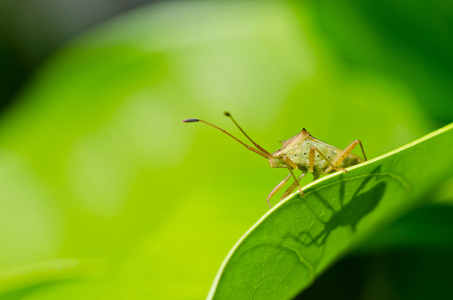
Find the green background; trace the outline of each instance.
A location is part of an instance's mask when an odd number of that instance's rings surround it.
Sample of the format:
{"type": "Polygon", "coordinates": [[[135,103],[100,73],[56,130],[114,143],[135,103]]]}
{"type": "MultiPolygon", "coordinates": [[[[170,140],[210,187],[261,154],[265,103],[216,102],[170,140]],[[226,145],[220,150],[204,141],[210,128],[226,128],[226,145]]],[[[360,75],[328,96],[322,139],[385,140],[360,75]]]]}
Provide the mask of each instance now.
{"type": "MultiPolygon", "coordinates": [[[[278,150],[280,140],[289,139],[304,127],[316,137],[342,149],[355,139],[362,140],[368,157],[373,158],[410,142],[450,122],[453,114],[452,85],[453,74],[452,5],[447,1],[358,2],[228,1],[208,2],[160,2],[141,8],[90,30],[69,42],[52,56],[32,77],[0,120],[0,291],[5,299],[199,299],[205,297],[223,259],[239,237],[269,209],[265,200],[270,191],[286,174],[285,170],[271,169],[266,161],[217,131],[202,124],[182,124],[183,118],[201,118],[240,136],[238,130],[222,113],[228,109],[252,138],[269,151],[278,150]]],[[[452,260],[446,258],[453,244],[447,234],[435,239],[419,230],[436,222],[440,228],[451,228],[452,181],[445,180],[425,198],[445,203],[414,212],[370,241],[356,257],[347,258],[300,297],[319,299],[326,293],[352,298],[368,299],[379,292],[410,300],[440,285],[452,260]],[[351,279],[362,273],[360,284],[351,279]],[[346,277],[358,264],[361,269],[346,277]]],[[[420,164],[420,172],[431,166],[420,164]]]]}

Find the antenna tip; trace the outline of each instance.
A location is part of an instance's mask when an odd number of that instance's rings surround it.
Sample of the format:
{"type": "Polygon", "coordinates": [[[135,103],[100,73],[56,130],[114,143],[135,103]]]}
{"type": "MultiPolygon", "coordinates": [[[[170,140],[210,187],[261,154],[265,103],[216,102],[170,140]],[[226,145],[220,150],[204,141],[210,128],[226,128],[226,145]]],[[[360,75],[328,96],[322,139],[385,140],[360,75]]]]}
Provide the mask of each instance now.
{"type": "Polygon", "coordinates": [[[230,117],[231,116],[229,112],[225,111],[224,114],[226,116],[230,117]]]}
{"type": "Polygon", "coordinates": [[[185,119],[181,121],[184,123],[188,123],[197,122],[201,121],[198,119],[185,119]]]}

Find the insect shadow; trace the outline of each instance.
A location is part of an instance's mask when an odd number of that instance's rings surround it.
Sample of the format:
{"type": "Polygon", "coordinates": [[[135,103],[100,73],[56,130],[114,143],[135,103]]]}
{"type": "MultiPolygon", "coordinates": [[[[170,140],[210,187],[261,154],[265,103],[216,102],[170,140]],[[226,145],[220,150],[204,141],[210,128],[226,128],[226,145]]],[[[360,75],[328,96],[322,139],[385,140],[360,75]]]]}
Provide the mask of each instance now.
{"type": "MultiPolygon", "coordinates": [[[[300,236],[305,235],[310,238],[308,244],[302,243],[306,246],[310,246],[314,244],[321,246],[325,243],[330,234],[336,229],[342,226],[345,226],[350,228],[352,232],[355,232],[357,225],[363,218],[374,210],[384,195],[387,185],[386,181],[380,181],[375,186],[364,192],[362,191],[372,179],[379,181],[379,176],[369,176],[362,182],[348,202],[344,205],[345,195],[345,181],[340,181],[340,210],[336,210],[319,192],[312,192],[325,208],[333,212],[327,221],[319,219],[317,220],[324,225],[323,229],[317,235],[313,236],[307,231],[301,232],[300,236]]],[[[370,174],[374,174],[379,173],[380,167],[376,167],[370,174]]]]}

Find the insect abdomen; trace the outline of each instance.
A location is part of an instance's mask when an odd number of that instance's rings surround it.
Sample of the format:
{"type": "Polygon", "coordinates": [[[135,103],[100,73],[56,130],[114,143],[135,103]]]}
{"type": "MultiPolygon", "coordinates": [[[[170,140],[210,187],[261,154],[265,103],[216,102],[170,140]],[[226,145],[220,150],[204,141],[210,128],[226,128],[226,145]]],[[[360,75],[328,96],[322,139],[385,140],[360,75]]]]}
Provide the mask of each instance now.
{"type": "MultiPolygon", "coordinates": [[[[320,150],[323,155],[325,155],[331,162],[335,157],[339,153],[337,149],[332,147],[328,147],[324,144],[319,143],[309,140],[303,142],[299,147],[295,146],[287,151],[287,156],[291,159],[297,164],[299,168],[304,169],[309,169],[309,160],[310,150],[313,146],[320,150]]],[[[328,168],[330,164],[326,161],[322,157],[316,150],[314,153],[314,169],[321,172],[328,168]]]]}

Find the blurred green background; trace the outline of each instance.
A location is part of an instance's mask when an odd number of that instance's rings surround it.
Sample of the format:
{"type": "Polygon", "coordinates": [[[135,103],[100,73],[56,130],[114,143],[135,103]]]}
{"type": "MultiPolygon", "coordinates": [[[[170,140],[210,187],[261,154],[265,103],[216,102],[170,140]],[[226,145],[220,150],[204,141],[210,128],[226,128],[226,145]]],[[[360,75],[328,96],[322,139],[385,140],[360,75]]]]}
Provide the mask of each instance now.
{"type": "MultiPolygon", "coordinates": [[[[271,169],[267,162],[219,132],[202,124],[181,124],[183,118],[201,118],[241,136],[232,123],[221,114],[229,110],[248,134],[269,151],[278,150],[280,140],[288,139],[305,127],[317,138],[342,149],[355,139],[361,139],[370,159],[386,153],[451,122],[453,114],[453,39],[452,1],[253,1],[95,1],[41,1],[0,1],[0,256],[0,299],[204,299],[222,261],[235,242],[268,209],[265,199],[272,188],[287,174],[285,170],[271,169]]],[[[308,290],[300,295],[300,299],[383,299],[414,299],[449,292],[444,284],[451,269],[453,182],[447,179],[426,196],[426,201],[442,203],[421,208],[401,219],[325,274],[308,290]]]]}

